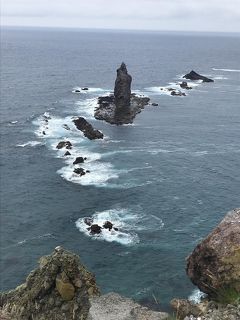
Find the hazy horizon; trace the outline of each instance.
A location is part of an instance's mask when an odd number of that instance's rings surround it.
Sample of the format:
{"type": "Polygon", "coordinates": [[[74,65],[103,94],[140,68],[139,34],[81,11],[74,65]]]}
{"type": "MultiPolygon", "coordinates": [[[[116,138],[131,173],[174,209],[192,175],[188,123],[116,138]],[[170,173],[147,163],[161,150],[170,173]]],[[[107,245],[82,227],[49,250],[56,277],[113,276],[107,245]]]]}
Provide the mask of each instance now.
{"type": "Polygon", "coordinates": [[[183,0],[185,1],[173,0],[170,2],[166,0],[122,0],[120,4],[109,0],[92,0],[88,2],[73,0],[66,2],[62,0],[56,1],[51,1],[43,0],[39,3],[32,0],[9,0],[2,3],[1,22],[2,26],[17,27],[39,27],[56,28],[91,29],[118,30],[162,31],[201,32],[221,32],[240,33],[240,8],[238,0],[223,0],[220,2],[216,0],[203,0],[200,2],[197,0],[183,0]]]}

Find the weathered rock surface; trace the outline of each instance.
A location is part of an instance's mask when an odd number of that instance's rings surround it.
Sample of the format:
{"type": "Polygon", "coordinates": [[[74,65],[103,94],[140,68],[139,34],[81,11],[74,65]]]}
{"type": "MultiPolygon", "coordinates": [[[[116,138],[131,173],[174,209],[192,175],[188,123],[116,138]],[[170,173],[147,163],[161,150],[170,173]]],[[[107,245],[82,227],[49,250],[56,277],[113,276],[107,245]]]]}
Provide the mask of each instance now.
{"type": "Polygon", "coordinates": [[[193,317],[195,316],[188,316],[183,319],[186,320],[239,320],[240,318],[240,305],[229,305],[225,306],[217,305],[218,306],[209,307],[205,314],[201,316],[193,317]]]}
{"type": "Polygon", "coordinates": [[[191,72],[183,76],[183,78],[185,78],[191,80],[202,80],[204,82],[213,82],[215,81],[211,79],[201,75],[197,73],[193,70],[191,72]]]}
{"type": "Polygon", "coordinates": [[[94,129],[92,125],[85,119],[83,117],[79,117],[73,120],[73,121],[77,128],[78,129],[83,132],[84,136],[91,140],[96,139],[103,139],[103,133],[98,130],[94,129]]]}
{"type": "Polygon", "coordinates": [[[94,117],[99,120],[104,120],[110,123],[119,125],[132,123],[137,113],[140,113],[143,108],[148,104],[150,100],[148,97],[140,96],[131,93],[131,85],[132,77],[128,73],[126,66],[123,62],[118,70],[117,68],[117,77],[115,83],[114,94],[112,95],[101,97],[98,98],[98,106],[95,110],[94,117]]]}
{"type": "Polygon", "coordinates": [[[115,104],[117,108],[122,108],[128,107],[130,106],[131,90],[131,86],[132,78],[128,73],[125,63],[123,62],[120,67],[120,68],[117,69],[117,77],[116,77],[114,90],[115,104]]]}
{"type": "Polygon", "coordinates": [[[3,313],[9,314],[11,320],[60,320],[73,319],[86,320],[90,306],[89,296],[99,295],[99,290],[96,284],[94,276],[83,266],[78,256],[58,246],[51,255],[42,257],[39,262],[39,267],[32,271],[27,278],[25,283],[16,288],[16,289],[0,295],[0,300],[3,313]]]}
{"type": "Polygon", "coordinates": [[[89,310],[89,314],[87,320],[163,320],[168,318],[168,314],[163,312],[157,312],[153,311],[141,306],[130,299],[123,297],[118,294],[114,293],[109,293],[100,297],[91,299],[90,302],[91,306],[89,310]]]}
{"type": "Polygon", "coordinates": [[[187,266],[186,270],[188,275],[193,283],[198,286],[200,290],[208,294],[211,299],[228,303],[235,299],[240,299],[240,209],[236,209],[229,212],[219,225],[198,245],[187,259],[187,266]]]}
{"type": "Polygon", "coordinates": [[[142,96],[138,96],[134,94],[131,94],[130,102],[130,106],[117,108],[115,104],[115,99],[113,95],[101,97],[98,98],[98,106],[95,110],[94,117],[99,120],[104,120],[111,124],[115,124],[119,125],[132,123],[137,114],[141,112],[144,107],[149,104],[150,98],[142,96]]]}

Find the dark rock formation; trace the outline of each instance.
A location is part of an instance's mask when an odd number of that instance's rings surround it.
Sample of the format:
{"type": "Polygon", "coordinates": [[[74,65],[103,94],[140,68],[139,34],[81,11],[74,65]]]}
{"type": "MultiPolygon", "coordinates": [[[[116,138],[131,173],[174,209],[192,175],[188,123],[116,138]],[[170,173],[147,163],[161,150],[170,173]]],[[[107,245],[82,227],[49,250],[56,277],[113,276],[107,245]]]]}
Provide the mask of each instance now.
{"type": "Polygon", "coordinates": [[[116,77],[114,90],[115,104],[117,108],[123,108],[128,107],[130,106],[131,90],[131,86],[132,78],[128,73],[125,63],[123,62],[120,67],[120,68],[117,69],[117,77],[116,77]]]}
{"type": "Polygon", "coordinates": [[[192,70],[192,71],[184,76],[182,77],[190,80],[202,80],[204,82],[213,82],[215,81],[211,79],[201,75],[192,70]]]}
{"type": "Polygon", "coordinates": [[[193,283],[198,286],[200,290],[208,294],[211,299],[219,301],[225,301],[231,304],[231,299],[240,299],[240,209],[235,209],[227,214],[220,224],[198,245],[187,259],[187,273],[193,283]]]}
{"type": "Polygon", "coordinates": [[[158,103],[152,103],[152,106],[158,106],[158,103]]]}
{"type": "Polygon", "coordinates": [[[85,87],[81,88],[81,90],[85,91],[89,90],[88,87],[85,87]]]}
{"type": "Polygon", "coordinates": [[[119,125],[132,123],[137,113],[140,113],[143,108],[148,104],[150,99],[148,97],[140,96],[131,93],[131,85],[132,77],[128,74],[126,66],[123,62],[119,69],[117,69],[117,77],[115,82],[114,95],[111,95],[98,98],[98,106],[95,110],[95,118],[99,120],[104,120],[110,123],[119,125]]]}
{"type": "Polygon", "coordinates": [[[141,112],[142,109],[149,103],[150,99],[147,97],[142,96],[138,96],[134,94],[131,94],[130,106],[125,108],[117,108],[115,104],[115,100],[113,95],[101,97],[98,98],[98,106],[95,110],[95,114],[94,115],[96,119],[100,120],[104,120],[111,124],[115,124],[119,125],[132,123],[136,115],[141,112]]]}
{"type": "Polygon", "coordinates": [[[81,157],[77,157],[73,163],[74,164],[84,163],[84,158],[80,156],[81,157]]]}
{"type": "Polygon", "coordinates": [[[81,176],[85,175],[86,173],[83,168],[75,168],[73,172],[78,175],[81,176]]]}
{"type": "Polygon", "coordinates": [[[85,119],[82,117],[80,117],[73,120],[73,121],[77,128],[78,129],[83,132],[84,136],[91,140],[96,139],[103,139],[104,136],[103,135],[99,130],[94,129],[92,125],[85,119]]]}
{"type": "Polygon", "coordinates": [[[9,320],[25,320],[29,319],[40,320],[54,320],[79,319],[86,320],[88,316],[90,305],[89,298],[95,295],[99,295],[99,290],[96,285],[94,276],[83,266],[78,256],[58,246],[51,255],[42,257],[39,263],[39,267],[32,271],[27,278],[25,283],[16,288],[16,289],[0,295],[1,301],[2,312],[10,314],[9,320]]]}
{"type": "Polygon", "coordinates": [[[66,148],[67,149],[72,149],[72,145],[70,141],[60,141],[56,147],[58,149],[66,148]]]}
{"type": "Polygon", "coordinates": [[[179,91],[177,91],[173,90],[172,92],[171,90],[171,95],[174,96],[186,96],[186,93],[179,91]]]}
{"type": "Polygon", "coordinates": [[[100,234],[102,230],[102,228],[97,224],[92,224],[89,229],[91,234],[100,234]]]}
{"type": "Polygon", "coordinates": [[[182,89],[184,89],[189,90],[193,88],[189,86],[188,87],[188,83],[184,81],[183,82],[179,84],[182,89]]]}
{"type": "Polygon", "coordinates": [[[103,228],[110,230],[109,231],[113,228],[113,224],[109,221],[105,221],[103,225],[103,228]]]}
{"type": "Polygon", "coordinates": [[[72,154],[68,151],[63,155],[66,156],[70,156],[72,154]]]}
{"type": "Polygon", "coordinates": [[[78,89],[77,89],[73,92],[78,93],[82,92],[78,89]]]}

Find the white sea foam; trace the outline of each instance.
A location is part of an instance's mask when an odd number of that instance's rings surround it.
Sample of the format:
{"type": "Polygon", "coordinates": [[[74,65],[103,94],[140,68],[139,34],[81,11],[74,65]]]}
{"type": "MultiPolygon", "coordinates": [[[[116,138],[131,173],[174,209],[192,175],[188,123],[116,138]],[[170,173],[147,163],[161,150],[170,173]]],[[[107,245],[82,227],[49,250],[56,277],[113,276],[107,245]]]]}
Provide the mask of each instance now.
{"type": "Polygon", "coordinates": [[[85,185],[94,185],[100,187],[106,186],[107,181],[118,178],[118,176],[117,172],[113,167],[111,163],[102,162],[96,161],[92,161],[94,162],[87,163],[87,162],[81,165],[81,167],[85,169],[90,171],[90,173],[86,173],[85,175],[81,176],[73,172],[74,168],[74,166],[72,165],[66,166],[57,171],[57,173],[61,175],[65,180],[78,184],[85,185]]]}
{"type": "Polygon", "coordinates": [[[98,225],[102,227],[105,221],[110,221],[113,223],[114,227],[118,228],[118,231],[112,230],[103,229],[100,235],[92,236],[88,230],[87,231],[88,226],[84,223],[84,218],[81,218],[76,221],[76,225],[79,230],[88,236],[90,236],[94,239],[104,240],[110,242],[114,241],[119,243],[123,245],[133,245],[139,242],[140,240],[138,233],[139,232],[153,228],[158,230],[162,229],[164,225],[162,221],[159,217],[152,215],[145,215],[142,210],[140,206],[135,207],[126,209],[127,208],[119,208],[107,210],[101,212],[97,212],[92,215],[93,223],[98,225]]]}
{"type": "Polygon", "coordinates": [[[18,121],[11,121],[10,124],[14,124],[18,123],[18,121]]]}
{"type": "Polygon", "coordinates": [[[88,226],[84,223],[84,218],[81,218],[76,221],[76,225],[79,230],[80,231],[89,236],[93,237],[93,239],[105,240],[106,241],[111,242],[115,241],[123,245],[131,245],[135,244],[139,242],[139,238],[137,234],[133,230],[133,222],[137,219],[137,215],[130,211],[126,209],[112,209],[101,212],[97,212],[92,216],[94,223],[95,223],[101,226],[103,225],[105,221],[111,221],[115,227],[119,229],[118,231],[112,230],[110,231],[106,229],[102,229],[101,235],[92,236],[87,229],[88,226]]]}
{"type": "Polygon", "coordinates": [[[224,80],[228,79],[228,78],[221,75],[213,77],[214,80],[224,80]]]}
{"type": "Polygon", "coordinates": [[[240,70],[238,69],[231,69],[217,68],[213,68],[211,69],[217,71],[232,72],[240,72],[240,70]]]}
{"type": "Polygon", "coordinates": [[[44,143],[37,141],[29,141],[29,142],[21,144],[17,144],[16,147],[26,147],[27,146],[34,147],[38,145],[42,145],[44,143]]]}
{"type": "Polygon", "coordinates": [[[87,117],[95,120],[94,115],[95,108],[98,106],[97,102],[98,102],[97,98],[90,98],[92,99],[87,99],[83,101],[80,101],[76,102],[76,107],[77,105],[78,112],[82,113],[87,117]]]}
{"type": "Polygon", "coordinates": [[[188,300],[196,304],[201,302],[202,298],[203,298],[207,295],[206,294],[202,292],[198,289],[194,289],[190,296],[189,295],[188,300]]]}

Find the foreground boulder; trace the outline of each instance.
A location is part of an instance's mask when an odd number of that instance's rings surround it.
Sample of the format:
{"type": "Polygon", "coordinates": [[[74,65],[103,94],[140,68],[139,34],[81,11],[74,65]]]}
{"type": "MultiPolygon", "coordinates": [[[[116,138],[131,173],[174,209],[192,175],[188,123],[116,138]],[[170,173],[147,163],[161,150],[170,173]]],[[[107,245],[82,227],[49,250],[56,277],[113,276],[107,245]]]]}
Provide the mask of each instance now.
{"type": "Polygon", "coordinates": [[[191,72],[183,76],[183,78],[185,78],[191,80],[202,80],[204,82],[213,82],[215,81],[211,79],[201,75],[192,70],[191,72]]]}
{"type": "Polygon", "coordinates": [[[92,125],[84,118],[83,117],[79,117],[73,120],[73,121],[78,130],[82,131],[84,135],[85,136],[89,139],[91,140],[96,139],[103,139],[103,133],[98,130],[94,129],[92,125]]]}
{"type": "Polygon", "coordinates": [[[99,120],[104,120],[110,123],[119,125],[133,123],[133,120],[137,114],[141,112],[142,109],[148,104],[150,100],[148,97],[140,96],[131,93],[131,85],[132,77],[128,73],[126,66],[123,62],[118,70],[117,68],[117,77],[115,83],[114,94],[98,98],[98,106],[95,110],[94,117],[99,120]]]}
{"type": "Polygon", "coordinates": [[[89,314],[87,320],[167,320],[169,315],[164,312],[159,312],[153,311],[136,303],[132,300],[128,298],[123,297],[118,294],[114,293],[110,293],[99,297],[90,299],[91,306],[89,310],[89,314]]]}
{"type": "Polygon", "coordinates": [[[89,298],[100,293],[95,281],[94,277],[82,264],[78,256],[58,246],[51,255],[42,257],[39,262],[39,267],[32,271],[27,278],[25,283],[16,288],[16,289],[0,295],[0,301],[3,313],[9,314],[11,320],[54,320],[77,319],[86,320],[87,318],[90,306],[89,298]]]}
{"type": "Polygon", "coordinates": [[[188,275],[193,283],[198,286],[200,290],[208,294],[210,299],[216,300],[225,303],[231,303],[240,298],[240,209],[236,209],[229,212],[219,225],[198,245],[187,259],[187,266],[186,270],[188,275]]]}

